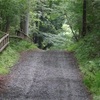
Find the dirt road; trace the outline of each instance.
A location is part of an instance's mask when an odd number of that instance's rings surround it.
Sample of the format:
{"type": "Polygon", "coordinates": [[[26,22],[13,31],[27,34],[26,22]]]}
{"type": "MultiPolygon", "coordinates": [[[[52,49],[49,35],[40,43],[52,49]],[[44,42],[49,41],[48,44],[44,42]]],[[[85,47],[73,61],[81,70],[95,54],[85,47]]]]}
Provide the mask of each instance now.
{"type": "Polygon", "coordinates": [[[83,84],[79,69],[78,70],[77,64],[76,64],[72,54],[62,51],[31,51],[22,54],[22,58],[21,59],[14,67],[8,78],[8,82],[6,84],[7,88],[5,92],[4,93],[0,95],[0,100],[92,100],[90,99],[90,95],[87,91],[87,90],[83,84]]]}

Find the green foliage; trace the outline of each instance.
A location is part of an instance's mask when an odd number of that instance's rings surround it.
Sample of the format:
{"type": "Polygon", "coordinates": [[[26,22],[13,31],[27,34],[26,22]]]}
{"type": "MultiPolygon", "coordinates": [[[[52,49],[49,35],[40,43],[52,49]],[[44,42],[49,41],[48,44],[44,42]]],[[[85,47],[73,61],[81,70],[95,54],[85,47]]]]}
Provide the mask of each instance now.
{"type": "Polygon", "coordinates": [[[38,48],[33,44],[24,40],[16,39],[11,39],[10,44],[1,54],[0,52],[0,74],[5,74],[9,73],[10,69],[11,65],[12,66],[17,62],[20,55],[19,53],[26,50],[32,50],[38,48]]]}
{"type": "Polygon", "coordinates": [[[9,46],[10,47],[6,47],[8,48],[3,52],[0,54],[0,74],[7,74],[9,72],[9,68],[12,66],[13,66],[14,63],[18,60],[18,56],[19,56],[18,52],[14,50],[9,46]]]}
{"type": "Polygon", "coordinates": [[[19,25],[20,21],[20,16],[23,15],[23,12],[26,11],[27,7],[27,3],[26,0],[0,0],[0,30],[6,32],[10,29],[10,25],[11,26],[15,27],[19,25]]]}
{"type": "Polygon", "coordinates": [[[17,50],[17,52],[19,52],[30,49],[34,49],[37,48],[35,44],[34,46],[32,42],[27,42],[26,40],[16,39],[11,39],[10,42],[10,46],[11,46],[13,50],[17,50]]]}
{"type": "Polygon", "coordinates": [[[75,51],[75,53],[80,65],[80,68],[84,75],[84,82],[94,95],[94,100],[100,100],[97,98],[100,98],[99,96],[100,94],[100,44],[99,46],[100,42],[100,33],[96,31],[95,30],[95,35],[93,31],[93,33],[88,35],[83,39],[82,39],[78,42],[69,47],[68,50],[73,51],[75,51]]]}
{"type": "Polygon", "coordinates": [[[96,96],[95,97],[94,95],[93,100],[100,100],[100,95],[96,96]]]}
{"type": "Polygon", "coordinates": [[[36,31],[36,29],[41,32],[44,32],[54,34],[56,33],[57,35],[58,30],[61,29],[62,24],[64,21],[64,17],[62,13],[61,13],[59,8],[60,2],[63,2],[58,0],[56,1],[52,0],[44,1],[39,0],[34,2],[35,4],[31,10],[30,15],[30,21],[31,19],[30,23],[30,27],[32,27],[31,30],[31,32],[34,32],[34,28],[36,31]]]}
{"type": "Polygon", "coordinates": [[[79,56],[77,57],[81,60],[84,59],[88,58],[86,59],[91,59],[100,57],[100,44],[99,46],[100,42],[100,39],[99,41],[100,35],[100,33],[98,32],[94,32],[97,34],[92,33],[94,34],[90,34],[83,39],[82,39],[77,43],[76,43],[67,49],[71,50],[75,50],[75,53],[79,56]],[[81,52],[81,53],[78,52],[82,51],[81,52]]]}
{"type": "Polygon", "coordinates": [[[53,38],[47,40],[51,40],[51,41],[53,45],[50,49],[53,49],[58,50],[56,49],[62,50],[66,50],[66,48],[70,46],[73,42],[71,40],[72,36],[71,38],[70,34],[65,33],[67,32],[64,32],[60,33],[57,35],[51,37],[53,38]]]}

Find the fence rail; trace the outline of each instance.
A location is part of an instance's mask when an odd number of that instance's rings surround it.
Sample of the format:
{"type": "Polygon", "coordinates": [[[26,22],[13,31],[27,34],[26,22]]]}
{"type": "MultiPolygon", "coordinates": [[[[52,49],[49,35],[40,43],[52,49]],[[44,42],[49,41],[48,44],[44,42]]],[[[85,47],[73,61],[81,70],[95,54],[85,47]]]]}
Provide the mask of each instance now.
{"type": "Polygon", "coordinates": [[[1,53],[8,44],[9,44],[9,34],[7,34],[3,36],[0,40],[0,51],[1,53]]]}

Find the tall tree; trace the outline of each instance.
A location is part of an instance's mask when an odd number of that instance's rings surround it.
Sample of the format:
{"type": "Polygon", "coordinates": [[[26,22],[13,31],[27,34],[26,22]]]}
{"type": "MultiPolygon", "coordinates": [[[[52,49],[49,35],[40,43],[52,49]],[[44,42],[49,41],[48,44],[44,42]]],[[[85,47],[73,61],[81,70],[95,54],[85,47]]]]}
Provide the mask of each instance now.
{"type": "Polygon", "coordinates": [[[10,26],[16,27],[15,26],[20,23],[18,23],[19,21],[21,13],[22,15],[22,10],[24,10],[26,9],[23,9],[23,5],[25,5],[25,1],[27,0],[0,0],[0,21],[1,19],[0,24],[0,30],[5,32],[9,32],[10,28],[10,26]]]}
{"type": "Polygon", "coordinates": [[[86,35],[87,29],[87,21],[86,18],[87,20],[86,13],[86,3],[87,5],[86,1],[88,0],[83,0],[83,21],[82,28],[82,32],[81,36],[84,37],[86,35]]]}
{"type": "Polygon", "coordinates": [[[24,34],[28,35],[29,31],[29,12],[30,0],[25,0],[27,1],[23,2],[23,8],[24,6],[23,11],[20,17],[20,29],[24,34]]]}

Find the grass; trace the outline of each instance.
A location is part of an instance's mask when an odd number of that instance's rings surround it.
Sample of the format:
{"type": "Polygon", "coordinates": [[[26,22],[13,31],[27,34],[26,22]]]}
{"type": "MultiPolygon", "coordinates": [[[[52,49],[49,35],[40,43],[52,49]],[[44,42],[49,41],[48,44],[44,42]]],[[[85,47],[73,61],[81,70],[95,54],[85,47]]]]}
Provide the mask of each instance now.
{"type": "Polygon", "coordinates": [[[18,39],[10,39],[10,43],[8,47],[1,53],[0,54],[0,74],[5,75],[3,74],[8,74],[10,70],[11,67],[18,61],[20,54],[20,52],[27,50],[28,50],[32,49],[30,50],[38,48],[34,45],[34,44],[24,40],[18,39]]]}
{"type": "Polygon", "coordinates": [[[12,65],[13,67],[13,64],[17,61],[19,56],[18,52],[14,50],[9,46],[8,46],[4,52],[0,54],[0,74],[7,74],[9,71],[9,69],[12,65]]]}
{"type": "Polygon", "coordinates": [[[27,50],[29,50],[32,49],[30,50],[35,49],[37,48],[36,45],[35,45],[31,42],[25,41],[27,40],[17,39],[11,39],[10,41],[10,45],[12,48],[13,49],[17,51],[17,52],[21,52],[27,50]]]}
{"type": "Polygon", "coordinates": [[[79,62],[81,71],[83,72],[84,76],[84,82],[85,84],[90,90],[93,94],[93,96],[94,100],[100,100],[100,33],[98,32],[94,34],[90,34],[83,39],[81,39],[78,43],[74,44],[67,49],[70,51],[75,51],[75,54],[79,62]]]}

